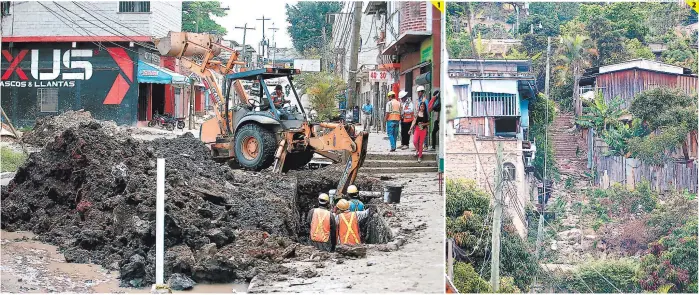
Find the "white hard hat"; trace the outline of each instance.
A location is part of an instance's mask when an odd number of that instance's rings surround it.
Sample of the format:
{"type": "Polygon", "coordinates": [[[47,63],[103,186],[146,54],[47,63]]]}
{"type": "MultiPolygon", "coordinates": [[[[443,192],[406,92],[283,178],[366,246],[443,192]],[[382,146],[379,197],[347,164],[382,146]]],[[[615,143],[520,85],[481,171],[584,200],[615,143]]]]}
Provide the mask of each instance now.
{"type": "Polygon", "coordinates": [[[401,90],[399,93],[399,98],[401,98],[401,99],[405,97],[408,93],[405,91],[401,90]]]}
{"type": "Polygon", "coordinates": [[[416,91],[418,92],[423,91],[425,91],[424,87],[422,86],[418,86],[416,91]]]}

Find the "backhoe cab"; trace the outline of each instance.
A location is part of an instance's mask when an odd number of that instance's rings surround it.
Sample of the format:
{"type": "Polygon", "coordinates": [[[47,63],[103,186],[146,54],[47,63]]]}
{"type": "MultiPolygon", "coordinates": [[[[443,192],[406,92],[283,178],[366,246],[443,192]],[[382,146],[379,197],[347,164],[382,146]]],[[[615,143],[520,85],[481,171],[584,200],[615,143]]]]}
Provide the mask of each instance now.
{"type": "MultiPolygon", "coordinates": [[[[218,134],[214,143],[211,147],[214,158],[221,161],[233,159],[243,168],[258,171],[274,165],[273,171],[284,172],[301,168],[312,160],[314,153],[318,153],[336,162],[343,161],[339,151],[349,151],[345,175],[340,183],[343,187],[340,191],[344,191],[349,183],[354,181],[358,168],[363,164],[368,136],[365,132],[357,133],[352,125],[332,123],[310,123],[293,85],[293,76],[301,72],[295,69],[266,68],[230,74],[225,77],[225,106],[229,108],[222,112],[228,114],[225,126],[225,134],[218,134]],[[284,104],[274,104],[274,85],[283,85],[284,104]],[[252,85],[249,91],[238,85],[252,85]]],[[[208,133],[217,133],[219,126],[212,123],[209,128],[202,126],[202,140],[208,133]]]]}

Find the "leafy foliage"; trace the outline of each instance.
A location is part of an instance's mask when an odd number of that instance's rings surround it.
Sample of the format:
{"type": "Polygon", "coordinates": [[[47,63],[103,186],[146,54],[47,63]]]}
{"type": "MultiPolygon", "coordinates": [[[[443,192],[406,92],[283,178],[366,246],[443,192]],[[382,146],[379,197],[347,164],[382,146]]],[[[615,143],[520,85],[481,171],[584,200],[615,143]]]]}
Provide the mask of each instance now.
{"type": "Polygon", "coordinates": [[[217,35],[227,35],[227,29],[214,21],[210,16],[222,17],[227,15],[227,13],[221,6],[220,1],[184,1],[182,4],[182,30],[186,32],[214,33],[217,35]]]}
{"type": "Polygon", "coordinates": [[[638,94],[632,102],[630,110],[633,115],[643,120],[648,126],[652,130],[662,127],[671,126],[678,126],[684,124],[691,126],[696,130],[697,110],[696,98],[686,94],[680,89],[673,89],[665,87],[658,87],[638,94]]]}
{"type": "MultiPolygon", "coordinates": [[[[490,199],[488,194],[476,187],[475,182],[468,180],[457,180],[447,179],[446,202],[446,226],[447,236],[454,239],[457,246],[463,249],[466,254],[464,258],[472,267],[482,272],[482,277],[489,277],[490,266],[488,258],[491,235],[490,222],[487,217],[490,209],[489,203],[490,199]]],[[[507,214],[503,214],[503,224],[505,229],[501,238],[501,273],[503,277],[511,275],[514,279],[514,283],[519,290],[527,290],[537,272],[538,266],[532,254],[523,240],[516,233],[507,230],[510,226],[511,222],[507,214]]],[[[501,283],[501,288],[511,291],[515,290],[501,283]]],[[[469,286],[479,286],[469,279],[469,286]]],[[[455,281],[458,279],[455,270],[455,281]]],[[[463,291],[457,286],[462,293],[463,291]]]]}
{"type": "Polygon", "coordinates": [[[20,152],[13,151],[13,150],[7,147],[0,147],[0,172],[11,172],[15,171],[23,164],[27,157],[24,153],[20,152]]]}
{"type": "Polygon", "coordinates": [[[557,167],[552,146],[553,142],[550,135],[547,146],[545,138],[546,134],[546,127],[552,123],[557,114],[554,102],[546,98],[546,96],[540,93],[534,101],[530,105],[530,132],[536,143],[537,148],[533,164],[535,168],[535,172],[538,178],[543,179],[545,166],[548,174],[545,178],[549,179],[556,178],[558,173],[557,167]],[[548,122],[546,119],[546,111],[548,108],[548,122]]]}
{"type": "Polygon", "coordinates": [[[476,272],[471,264],[460,262],[455,262],[454,267],[454,276],[453,281],[454,285],[460,293],[491,293],[491,288],[490,284],[486,281],[476,272]]]}
{"type": "Polygon", "coordinates": [[[592,214],[597,218],[604,222],[610,221],[613,216],[619,216],[623,214],[650,212],[655,208],[658,199],[658,195],[650,189],[650,185],[646,180],[639,183],[635,190],[628,190],[619,184],[614,184],[608,189],[593,189],[589,195],[589,203],[583,209],[583,213],[587,215],[592,214]]]}
{"type": "Polygon", "coordinates": [[[589,262],[581,265],[574,270],[563,279],[564,285],[566,289],[573,293],[619,293],[619,291],[626,293],[640,292],[640,287],[635,277],[638,267],[638,263],[630,259],[622,259],[620,260],[604,260],[589,262]]]}
{"type": "Polygon", "coordinates": [[[593,128],[598,131],[609,130],[607,129],[614,128],[621,124],[620,119],[622,115],[626,114],[626,111],[621,106],[623,102],[618,96],[612,99],[609,104],[606,103],[601,92],[597,92],[590,106],[583,109],[584,113],[577,121],[576,123],[585,128],[593,128]]]}
{"type": "Polygon", "coordinates": [[[341,77],[337,75],[324,72],[314,73],[308,72],[300,75],[296,84],[299,89],[309,95],[311,106],[316,112],[319,120],[329,120],[339,115],[337,96],[345,89],[345,83],[341,77]]]}
{"type": "Polygon", "coordinates": [[[645,137],[635,137],[628,140],[628,149],[632,156],[650,165],[662,165],[672,158],[675,149],[677,148],[685,141],[689,127],[686,124],[681,126],[669,127],[664,127],[659,129],[657,134],[651,134],[645,137]]]}
{"type": "Polygon", "coordinates": [[[291,38],[294,47],[297,51],[302,53],[311,48],[318,49],[322,47],[322,35],[323,27],[325,27],[328,37],[332,31],[332,26],[326,22],[325,17],[327,13],[336,13],[340,11],[342,7],[342,2],[323,2],[301,1],[294,5],[285,4],[286,10],[287,20],[291,25],[286,28],[291,38]]]}
{"type": "Polygon", "coordinates": [[[672,285],[671,292],[690,293],[697,293],[697,267],[698,263],[697,254],[697,221],[695,217],[686,223],[672,230],[666,235],[662,237],[657,241],[649,244],[650,253],[641,258],[641,268],[638,272],[638,276],[641,287],[645,290],[651,291],[655,291],[661,288],[665,285],[672,285]]]}

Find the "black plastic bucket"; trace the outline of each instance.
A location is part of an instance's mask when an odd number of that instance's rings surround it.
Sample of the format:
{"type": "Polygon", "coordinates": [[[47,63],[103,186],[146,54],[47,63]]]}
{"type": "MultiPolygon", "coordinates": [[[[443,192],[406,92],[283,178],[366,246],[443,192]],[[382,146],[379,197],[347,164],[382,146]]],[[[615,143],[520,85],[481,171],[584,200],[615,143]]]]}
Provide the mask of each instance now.
{"type": "Polygon", "coordinates": [[[389,186],[391,185],[384,187],[384,202],[387,203],[400,203],[400,200],[403,186],[389,186]]]}

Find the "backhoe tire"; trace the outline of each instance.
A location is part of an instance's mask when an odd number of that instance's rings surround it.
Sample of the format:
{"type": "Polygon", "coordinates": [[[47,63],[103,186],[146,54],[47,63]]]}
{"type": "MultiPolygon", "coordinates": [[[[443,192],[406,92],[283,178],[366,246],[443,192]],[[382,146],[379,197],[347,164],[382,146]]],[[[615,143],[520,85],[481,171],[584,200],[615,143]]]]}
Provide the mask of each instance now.
{"type": "Polygon", "coordinates": [[[259,171],[268,168],[273,163],[277,145],[274,133],[257,124],[248,124],[239,128],[235,134],[234,143],[234,150],[236,159],[242,168],[248,170],[259,171]]]}
{"type": "Polygon", "coordinates": [[[315,152],[309,151],[302,151],[304,152],[291,153],[287,153],[282,173],[291,170],[296,170],[303,167],[311,161],[315,152]]]}

